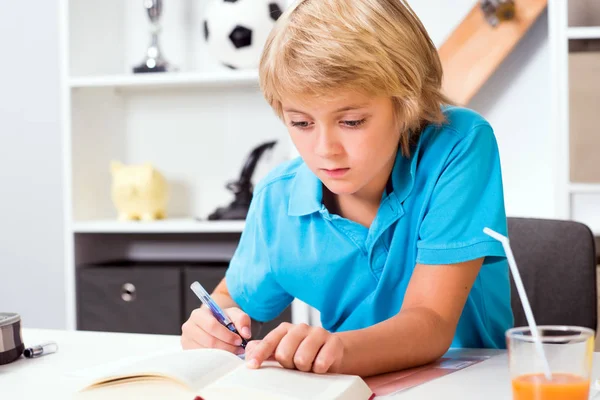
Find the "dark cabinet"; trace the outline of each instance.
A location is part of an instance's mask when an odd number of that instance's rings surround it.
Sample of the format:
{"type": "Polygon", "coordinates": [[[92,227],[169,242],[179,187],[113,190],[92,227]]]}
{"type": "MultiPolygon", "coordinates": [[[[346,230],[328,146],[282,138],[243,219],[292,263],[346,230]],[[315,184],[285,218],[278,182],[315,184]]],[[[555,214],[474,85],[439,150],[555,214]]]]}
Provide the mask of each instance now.
{"type": "MultiPolygon", "coordinates": [[[[181,335],[181,325],[187,320],[194,309],[200,307],[201,302],[190,289],[191,283],[197,280],[204,286],[207,291],[212,292],[225,275],[227,264],[223,262],[140,262],[119,261],[99,264],[81,265],[77,267],[77,328],[83,330],[181,335]]],[[[253,324],[253,339],[259,339],[283,322],[291,322],[291,306],[274,320],[261,325],[253,324]]]]}
{"type": "Polygon", "coordinates": [[[85,330],[142,333],[171,334],[180,334],[182,311],[180,271],[167,265],[132,264],[120,263],[121,264],[101,265],[78,268],[77,296],[78,320],[78,329],[85,330]]]}

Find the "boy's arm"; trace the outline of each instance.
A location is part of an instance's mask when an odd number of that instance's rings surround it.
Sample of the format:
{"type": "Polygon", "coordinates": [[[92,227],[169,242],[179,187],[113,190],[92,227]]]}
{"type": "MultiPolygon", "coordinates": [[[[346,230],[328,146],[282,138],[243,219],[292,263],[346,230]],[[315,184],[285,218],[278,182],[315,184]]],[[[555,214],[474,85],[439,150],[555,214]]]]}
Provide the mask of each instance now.
{"type": "Polygon", "coordinates": [[[413,367],[437,360],[448,350],[452,342],[459,319],[468,296],[483,263],[483,258],[475,260],[451,265],[429,265],[417,264],[408,287],[402,308],[396,316],[373,326],[364,329],[337,333],[344,346],[344,354],[337,372],[367,376],[413,367]]]}
{"type": "Polygon", "coordinates": [[[246,352],[249,367],[258,368],[267,358],[272,357],[286,368],[293,368],[320,373],[329,372],[369,376],[422,365],[437,359],[447,351],[452,342],[458,322],[469,293],[483,263],[483,258],[472,261],[450,265],[429,265],[417,264],[406,292],[402,308],[396,316],[368,328],[332,334],[321,328],[308,326],[304,324],[295,325],[284,323],[270,333],[260,342],[249,342],[246,352]]]}
{"type": "Polygon", "coordinates": [[[219,284],[215,288],[211,296],[218,305],[223,309],[234,307],[240,308],[238,304],[233,300],[228,290],[226,283],[226,279],[224,277],[219,284]]]}

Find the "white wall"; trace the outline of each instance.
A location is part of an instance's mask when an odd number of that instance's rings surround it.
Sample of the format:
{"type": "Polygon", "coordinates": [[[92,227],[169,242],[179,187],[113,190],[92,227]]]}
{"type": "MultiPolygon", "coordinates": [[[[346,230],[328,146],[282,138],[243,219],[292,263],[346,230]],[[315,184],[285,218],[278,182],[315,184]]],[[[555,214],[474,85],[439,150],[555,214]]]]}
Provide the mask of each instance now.
{"type": "Polygon", "coordinates": [[[3,4],[0,16],[0,47],[2,54],[0,61],[0,174],[2,185],[2,194],[0,198],[0,312],[19,312],[26,327],[38,327],[59,328],[65,325],[63,254],[61,137],[59,123],[58,14],[58,0],[36,0],[32,2],[12,2],[3,4]]]}
{"type": "MultiPolygon", "coordinates": [[[[59,0],[37,0],[32,2],[13,2],[2,8],[3,23],[0,27],[0,46],[4,56],[0,64],[0,118],[1,124],[0,167],[4,192],[0,204],[3,218],[0,233],[0,311],[16,311],[22,314],[26,327],[65,327],[63,263],[61,140],[59,122],[59,90],[57,12],[59,0]],[[3,282],[9,276],[12,282],[3,282]]],[[[552,162],[552,143],[548,140],[550,103],[548,26],[545,13],[469,106],[489,119],[496,131],[503,163],[507,210],[510,215],[552,216],[554,212],[553,179],[548,167],[552,162]]],[[[412,0],[411,4],[424,22],[438,47],[474,4],[474,0],[412,0]]]]}
{"type": "MultiPolygon", "coordinates": [[[[519,42],[514,50],[468,105],[489,120],[495,131],[500,148],[507,214],[514,216],[553,217],[556,212],[554,192],[555,181],[552,170],[554,162],[554,143],[551,137],[550,116],[551,103],[550,74],[550,50],[549,46],[547,12],[544,12],[523,39],[519,42]]],[[[418,1],[414,0],[410,3],[427,28],[435,44],[439,47],[454,28],[448,21],[459,23],[476,2],[469,0],[440,0],[418,1]]]]}
{"type": "Polygon", "coordinates": [[[514,216],[547,217],[556,217],[557,205],[555,194],[556,179],[554,175],[554,167],[556,163],[555,144],[552,134],[550,112],[551,108],[550,57],[547,16],[546,11],[524,38],[472,101],[470,106],[484,115],[491,123],[495,130],[500,147],[507,213],[514,216]]]}

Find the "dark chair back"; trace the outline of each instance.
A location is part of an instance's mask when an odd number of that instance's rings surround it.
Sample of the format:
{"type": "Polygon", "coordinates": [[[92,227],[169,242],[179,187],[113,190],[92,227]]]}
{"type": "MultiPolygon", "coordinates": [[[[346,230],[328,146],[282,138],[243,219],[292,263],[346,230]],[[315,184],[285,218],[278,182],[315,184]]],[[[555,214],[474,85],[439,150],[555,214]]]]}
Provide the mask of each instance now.
{"type": "MultiPolygon", "coordinates": [[[[597,329],[597,316],[596,255],[594,235],[587,226],[578,222],[527,218],[508,218],[508,231],[510,243],[536,320],[537,325],[573,325],[597,329]]],[[[515,319],[515,326],[527,326],[525,315],[511,273],[511,303],[515,319]]]]}

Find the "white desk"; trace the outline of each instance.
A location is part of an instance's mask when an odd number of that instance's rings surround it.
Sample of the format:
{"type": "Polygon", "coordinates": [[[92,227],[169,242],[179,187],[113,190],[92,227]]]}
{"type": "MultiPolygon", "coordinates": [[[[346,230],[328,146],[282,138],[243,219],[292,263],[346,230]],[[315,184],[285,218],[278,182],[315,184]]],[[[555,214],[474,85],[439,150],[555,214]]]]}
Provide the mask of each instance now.
{"type": "MultiPolygon", "coordinates": [[[[19,399],[69,398],[73,391],[73,381],[66,376],[72,371],[114,361],[127,356],[142,356],[151,353],[180,348],[179,336],[126,334],[73,331],[37,330],[25,329],[23,334],[26,347],[52,339],[58,343],[60,349],[57,353],[33,359],[22,358],[11,364],[0,366],[0,399],[19,399]]],[[[511,400],[507,359],[504,351],[466,350],[460,354],[485,355],[493,355],[493,357],[481,363],[401,393],[393,398],[401,400],[421,399],[468,400],[511,400]]],[[[600,376],[600,353],[596,353],[594,360],[594,377],[600,376]]]]}

